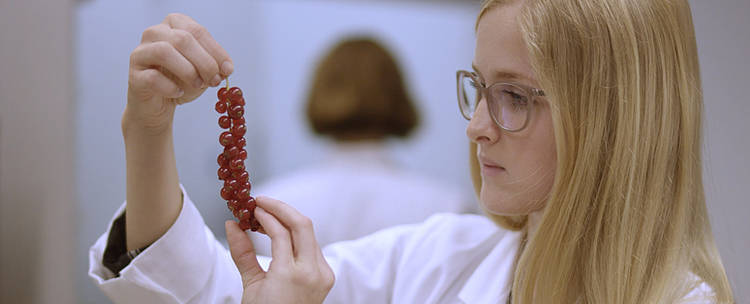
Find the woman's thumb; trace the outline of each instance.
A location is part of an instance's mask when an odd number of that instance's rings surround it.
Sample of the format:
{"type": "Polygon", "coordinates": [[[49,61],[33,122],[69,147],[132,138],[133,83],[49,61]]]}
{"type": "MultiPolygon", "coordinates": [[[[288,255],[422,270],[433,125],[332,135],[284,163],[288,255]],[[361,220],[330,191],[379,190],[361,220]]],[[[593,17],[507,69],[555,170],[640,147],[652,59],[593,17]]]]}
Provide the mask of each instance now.
{"type": "Polygon", "coordinates": [[[244,283],[249,283],[262,278],[265,274],[265,273],[259,264],[255,254],[253,243],[245,232],[241,230],[239,226],[235,221],[227,220],[225,223],[226,234],[229,245],[232,258],[242,277],[244,283]]]}

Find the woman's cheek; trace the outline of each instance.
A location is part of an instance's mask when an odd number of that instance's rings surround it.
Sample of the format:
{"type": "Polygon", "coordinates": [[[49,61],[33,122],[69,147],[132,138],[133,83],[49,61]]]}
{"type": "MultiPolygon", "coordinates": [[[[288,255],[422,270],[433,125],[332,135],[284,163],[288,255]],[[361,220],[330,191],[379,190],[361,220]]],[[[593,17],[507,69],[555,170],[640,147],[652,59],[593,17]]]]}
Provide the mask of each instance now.
{"type": "Polygon", "coordinates": [[[491,213],[501,215],[520,215],[527,214],[528,204],[525,204],[523,196],[519,193],[518,189],[514,189],[518,185],[507,185],[509,184],[498,185],[494,183],[487,182],[483,182],[482,188],[480,194],[480,199],[484,208],[491,213]]]}
{"type": "MultiPolygon", "coordinates": [[[[482,186],[480,193],[480,199],[481,203],[486,210],[494,214],[505,215],[525,215],[543,209],[550,192],[554,179],[555,172],[554,167],[550,167],[548,162],[541,166],[536,161],[537,165],[520,176],[516,176],[510,175],[506,181],[500,182],[490,179],[483,179],[482,186]]],[[[518,172],[518,168],[514,171],[518,172]]]]}

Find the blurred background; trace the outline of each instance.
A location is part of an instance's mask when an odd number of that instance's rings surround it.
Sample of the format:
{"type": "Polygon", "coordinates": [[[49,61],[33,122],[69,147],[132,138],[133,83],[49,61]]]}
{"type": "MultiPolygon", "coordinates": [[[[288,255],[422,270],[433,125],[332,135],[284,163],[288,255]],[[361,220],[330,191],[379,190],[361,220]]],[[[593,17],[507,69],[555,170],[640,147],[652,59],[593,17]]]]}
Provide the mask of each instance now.
{"type": "MultiPolygon", "coordinates": [[[[87,276],[87,252],[125,198],[124,148],[120,131],[120,117],[125,104],[129,54],[139,43],[142,30],[161,21],[169,12],[187,13],[207,28],[234,59],[235,72],[230,81],[245,91],[249,131],[247,135],[251,180],[256,183],[320,160],[327,152],[327,142],[313,136],[304,119],[303,101],[317,60],[334,43],[344,36],[364,34],[377,38],[396,56],[411,94],[421,112],[421,125],[409,141],[389,143],[389,152],[402,164],[471,192],[465,123],[456,109],[455,70],[470,68],[474,46],[474,26],[479,0],[422,0],[404,1],[348,0],[293,0],[217,1],[140,0],[120,1],[86,0],[1,0],[0,5],[0,233],[0,303],[108,303],[87,276]]],[[[705,185],[714,233],[739,304],[750,300],[750,239],[750,164],[745,160],[750,153],[750,105],[745,90],[750,84],[750,64],[746,58],[750,47],[750,0],[731,0],[718,2],[692,1],[705,93],[705,185]]],[[[195,102],[179,108],[175,120],[175,140],[178,168],[182,182],[213,231],[221,238],[228,211],[218,195],[215,156],[219,153],[217,115],[213,110],[215,90],[211,89],[195,102]]]]}

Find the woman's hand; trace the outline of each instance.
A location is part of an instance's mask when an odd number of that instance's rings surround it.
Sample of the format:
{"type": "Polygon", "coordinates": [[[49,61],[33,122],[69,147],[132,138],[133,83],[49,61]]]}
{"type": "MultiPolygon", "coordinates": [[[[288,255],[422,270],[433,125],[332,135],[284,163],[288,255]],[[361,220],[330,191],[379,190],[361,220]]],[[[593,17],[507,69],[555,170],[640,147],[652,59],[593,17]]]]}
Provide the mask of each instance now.
{"type": "Polygon", "coordinates": [[[172,122],[176,105],[194,100],[209,86],[218,85],[233,69],[232,62],[225,50],[213,39],[206,29],[187,16],[179,14],[169,14],[162,23],[148,28],[143,32],[141,44],[131,53],[127,102],[122,118],[122,129],[125,145],[127,173],[126,242],[128,250],[141,248],[159,239],[171,226],[178,216],[182,205],[172,137],[172,122]]]}
{"type": "Polygon", "coordinates": [[[255,215],[272,242],[272,259],[267,273],[263,271],[259,264],[250,238],[241,230],[236,222],[230,220],[225,223],[226,231],[232,257],[242,277],[244,291],[242,303],[322,303],[335,282],[333,272],[325,260],[314,236],[312,222],[292,207],[280,201],[264,197],[258,197],[255,215]]]}
{"type": "Polygon", "coordinates": [[[233,64],[227,52],[216,42],[205,28],[188,16],[180,14],[170,14],[160,24],[149,27],[143,32],[141,43],[131,54],[130,59],[128,101],[123,120],[123,130],[130,126],[145,127],[150,131],[158,133],[171,127],[172,117],[176,105],[192,101],[202,94],[208,86],[218,86],[233,70],[233,64]]]}

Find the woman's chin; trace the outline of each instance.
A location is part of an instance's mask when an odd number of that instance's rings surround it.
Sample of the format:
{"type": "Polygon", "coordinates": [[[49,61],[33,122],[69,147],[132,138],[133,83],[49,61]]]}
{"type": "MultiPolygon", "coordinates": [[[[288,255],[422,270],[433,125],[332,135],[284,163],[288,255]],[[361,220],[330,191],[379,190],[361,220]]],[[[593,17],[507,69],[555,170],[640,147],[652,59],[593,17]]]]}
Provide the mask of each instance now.
{"type": "Polygon", "coordinates": [[[480,205],[485,212],[495,215],[502,216],[518,216],[527,215],[532,212],[527,204],[514,200],[510,199],[506,196],[501,194],[489,195],[482,192],[480,195],[480,205]]]}

